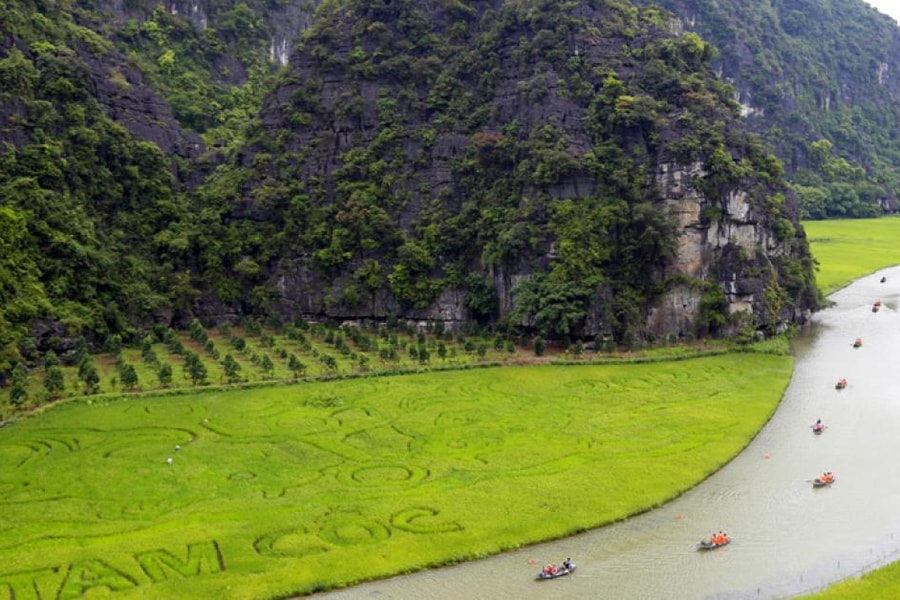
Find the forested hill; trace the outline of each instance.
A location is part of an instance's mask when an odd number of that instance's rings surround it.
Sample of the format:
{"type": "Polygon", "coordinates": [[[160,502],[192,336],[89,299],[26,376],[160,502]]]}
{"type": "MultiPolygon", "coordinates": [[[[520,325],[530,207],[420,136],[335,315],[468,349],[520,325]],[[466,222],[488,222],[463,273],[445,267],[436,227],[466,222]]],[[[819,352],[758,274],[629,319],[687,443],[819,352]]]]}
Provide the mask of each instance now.
{"type": "Polygon", "coordinates": [[[652,9],[640,11],[627,2],[483,2],[432,5],[403,0],[386,3],[350,1],[324,4],[247,136],[247,146],[200,190],[205,209],[220,211],[211,222],[211,244],[226,238],[241,246],[234,263],[222,265],[229,277],[211,270],[208,284],[219,286],[215,299],[240,296],[341,318],[403,316],[530,326],[553,337],[609,335],[619,338],[706,332],[747,319],[755,325],[790,322],[814,304],[807,248],[777,161],[759,141],[746,134],[732,92],[708,66],[713,49],[694,34],[671,35],[669,16],[652,9]],[[272,257],[268,262],[248,264],[247,256],[272,257]]]}
{"type": "MultiPolygon", "coordinates": [[[[802,319],[817,303],[810,255],[799,220],[799,206],[770,147],[747,131],[732,89],[716,72],[716,51],[698,35],[677,31],[672,15],[621,0],[327,1],[313,12],[314,2],[15,0],[0,7],[0,347],[0,378],[21,360],[32,366],[49,347],[64,355],[80,334],[96,345],[114,333],[135,340],[150,323],[183,324],[196,315],[210,322],[244,314],[341,319],[425,319],[563,338],[611,338],[621,342],[724,333],[773,332],[802,319]]],[[[823,167],[841,166],[838,143],[821,151],[823,167]]]]}
{"type": "Polygon", "coordinates": [[[813,218],[877,216],[886,211],[897,212],[900,189],[900,31],[896,22],[860,0],[655,0],[652,4],[665,7],[677,16],[677,29],[696,32],[719,48],[713,64],[735,87],[750,129],[762,134],[775,147],[802,202],[805,216],[813,218]]]}

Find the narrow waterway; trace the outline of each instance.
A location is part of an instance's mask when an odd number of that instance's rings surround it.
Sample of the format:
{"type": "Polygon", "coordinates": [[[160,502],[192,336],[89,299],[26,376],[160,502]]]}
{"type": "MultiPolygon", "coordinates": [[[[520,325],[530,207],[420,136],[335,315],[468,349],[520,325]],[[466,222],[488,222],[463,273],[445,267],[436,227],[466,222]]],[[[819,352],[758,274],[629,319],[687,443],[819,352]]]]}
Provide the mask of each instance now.
{"type": "Polygon", "coordinates": [[[664,507],[621,523],[574,537],[478,561],[362,585],[320,597],[332,599],[556,599],[708,599],[783,598],[809,592],[893,560],[900,560],[900,478],[897,463],[900,445],[900,268],[890,268],[866,277],[830,297],[837,304],[815,315],[814,323],[795,340],[796,366],[790,385],[774,417],[740,456],[698,487],[664,507]],[[551,581],[534,581],[540,563],[557,562],[570,555],[579,567],[573,575],[551,581]],[[721,528],[735,540],[728,546],[709,552],[698,552],[695,545],[703,537],[721,528]],[[824,471],[833,471],[837,479],[832,487],[813,489],[810,481],[824,471]],[[812,435],[810,425],[821,418],[827,427],[821,436],[812,435]],[[849,380],[846,390],[834,389],[839,377],[849,380]],[[878,313],[871,310],[876,299],[884,302],[878,313]],[[859,349],[852,347],[856,337],[864,342],[859,349]]]}

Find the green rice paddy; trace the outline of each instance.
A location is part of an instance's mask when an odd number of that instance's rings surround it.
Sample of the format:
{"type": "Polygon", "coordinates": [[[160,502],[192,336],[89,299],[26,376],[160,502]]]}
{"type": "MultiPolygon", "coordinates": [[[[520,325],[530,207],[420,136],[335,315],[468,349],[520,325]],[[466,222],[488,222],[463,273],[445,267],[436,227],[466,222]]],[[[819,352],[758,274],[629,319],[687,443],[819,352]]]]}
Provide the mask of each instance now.
{"type": "Polygon", "coordinates": [[[813,255],[820,265],[817,275],[817,285],[827,295],[847,285],[858,278],[883,268],[900,264],[900,217],[886,217],[876,219],[809,221],[803,223],[813,255]]]}
{"type": "Polygon", "coordinates": [[[775,410],[790,375],[792,361],[785,355],[744,353],[640,364],[509,367],[364,378],[172,396],[133,396],[71,400],[0,430],[0,588],[16,598],[274,598],[343,586],[360,581],[483,556],[612,522],[669,500],[708,476],[740,451],[775,410]]]}
{"type": "Polygon", "coordinates": [[[885,567],[865,574],[858,578],[849,579],[831,586],[826,590],[803,598],[819,600],[892,600],[898,597],[898,591],[900,591],[900,562],[896,562],[885,567]]]}

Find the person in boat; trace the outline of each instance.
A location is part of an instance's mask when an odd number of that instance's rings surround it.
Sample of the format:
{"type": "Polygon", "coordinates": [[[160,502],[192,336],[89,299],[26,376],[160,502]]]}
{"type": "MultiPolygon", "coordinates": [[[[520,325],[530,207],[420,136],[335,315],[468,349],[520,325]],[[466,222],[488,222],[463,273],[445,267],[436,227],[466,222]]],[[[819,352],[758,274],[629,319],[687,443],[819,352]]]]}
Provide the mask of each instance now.
{"type": "Polygon", "coordinates": [[[571,570],[574,566],[574,565],[571,560],[571,558],[567,558],[563,561],[562,565],[565,570],[571,570]]]}
{"type": "Polygon", "coordinates": [[[882,277],[880,281],[881,283],[885,283],[886,281],[886,277],[882,277]]]}

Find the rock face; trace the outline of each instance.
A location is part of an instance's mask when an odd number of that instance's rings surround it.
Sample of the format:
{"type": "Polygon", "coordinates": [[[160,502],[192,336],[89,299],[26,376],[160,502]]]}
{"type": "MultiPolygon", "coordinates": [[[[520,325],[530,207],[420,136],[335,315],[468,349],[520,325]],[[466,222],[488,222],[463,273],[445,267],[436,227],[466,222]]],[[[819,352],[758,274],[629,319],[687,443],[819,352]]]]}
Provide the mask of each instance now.
{"type": "MultiPolygon", "coordinates": [[[[100,298],[88,284],[77,299],[70,293],[83,276],[68,269],[83,254],[78,243],[54,260],[46,289],[61,290],[59,302],[96,305],[96,332],[133,318],[178,324],[196,316],[228,319],[253,313],[340,320],[442,320],[449,328],[477,325],[559,337],[634,339],[778,330],[803,318],[817,303],[808,248],[779,165],[761,144],[746,134],[734,93],[712,70],[710,47],[693,33],[672,34],[669,17],[623,3],[604,2],[359,0],[278,2],[98,0],[102,18],[78,4],[26,15],[13,10],[26,37],[0,37],[3,139],[22,154],[7,151],[4,168],[18,178],[52,175],[41,198],[56,198],[63,184],[73,202],[88,206],[100,253],[133,253],[133,269],[100,298]],[[238,125],[270,84],[263,108],[238,134],[238,125]],[[178,125],[172,107],[183,122],[219,144],[207,154],[199,137],[178,125]],[[103,30],[136,50],[130,59],[97,33],[103,30]],[[189,174],[172,181],[161,154],[148,141],[189,174]],[[43,143],[49,133],[69,155],[31,157],[54,148],[43,143]],[[273,64],[286,65],[272,81],[263,82],[266,55],[273,64]],[[145,290],[142,304],[127,295],[131,289],[145,290]],[[134,65],[156,65],[145,78],[134,65]],[[171,106],[149,84],[158,80],[171,106]],[[211,116],[207,106],[226,108],[211,116]]],[[[107,262],[85,269],[102,283],[107,262]]],[[[28,210],[32,197],[23,193],[19,201],[28,210]]]]}
{"type": "MultiPolygon", "coordinates": [[[[237,12],[246,11],[245,16],[252,16],[262,23],[268,38],[269,58],[274,65],[286,66],[294,44],[303,31],[311,25],[312,17],[319,0],[290,0],[275,2],[224,0],[167,0],[160,2],[152,0],[127,1],[123,0],[99,0],[97,9],[112,16],[120,25],[132,19],[140,23],[150,18],[159,5],[170,14],[188,21],[200,31],[222,29],[225,21],[237,12]]],[[[240,68],[229,75],[236,84],[242,82],[246,75],[240,68]]],[[[229,66],[232,70],[241,64],[237,61],[230,61],[229,66]]]]}
{"type": "MultiPolygon", "coordinates": [[[[759,275],[770,271],[771,260],[790,256],[797,251],[792,247],[793,240],[778,240],[746,192],[742,190],[731,191],[721,198],[713,219],[703,218],[702,207],[709,206],[708,200],[691,185],[691,181],[704,175],[703,165],[683,166],[663,163],[656,175],[664,200],[665,210],[676,219],[678,226],[678,252],[669,267],[679,275],[690,280],[715,281],[723,291],[729,315],[746,317],[751,323],[759,315],[774,321],[776,331],[788,324],[805,322],[815,304],[812,298],[805,305],[801,303],[779,308],[771,305],[766,295],[771,280],[759,275]]],[[[648,328],[662,336],[676,332],[680,335],[695,330],[702,305],[702,291],[695,286],[681,284],[670,287],[648,314],[648,328]]]]}
{"type": "MultiPolygon", "coordinates": [[[[613,7],[577,2],[563,16],[536,4],[530,12],[502,3],[474,2],[470,10],[396,0],[376,7],[357,2],[329,5],[290,61],[291,72],[266,101],[254,143],[240,154],[235,167],[249,174],[235,193],[243,199],[223,218],[266,225],[282,233],[274,262],[245,285],[268,289],[282,315],[340,319],[440,319],[452,326],[474,321],[519,325],[562,335],[671,336],[758,328],[772,332],[802,319],[817,303],[808,250],[793,199],[786,193],[775,161],[744,135],[738,109],[703,58],[707,50],[699,38],[668,35],[665,24],[613,7]],[[296,219],[306,223],[303,231],[284,230],[296,219]],[[525,300],[529,282],[539,290],[525,300]],[[554,329],[552,314],[566,325],[554,329]]],[[[209,294],[202,310],[216,312],[229,310],[209,294]]]]}
{"type": "MultiPolygon", "coordinates": [[[[199,136],[184,130],[173,117],[170,106],[145,79],[141,73],[129,65],[124,56],[113,50],[98,50],[86,44],[73,40],[72,49],[78,55],[71,60],[70,67],[75,72],[68,74],[77,77],[84,93],[99,102],[107,116],[124,127],[138,139],[154,142],[166,156],[193,159],[202,152],[203,144],[199,136]]],[[[20,119],[5,119],[4,138],[17,146],[25,145],[29,136],[25,134],[26,126],[19,127],[20,119]]],[[[0,54],[5,55],[22,42],[11,37],[0,41],[0,54]]],[[[0,108],[0,113],[5,115],[16,110],[11,104],[0,108]]],[[[25,56],[32,57],[29,51],[25,56]]],[[[8,93],[14,90],[3,90],[8,93]]]]}
{"type": "Polygon", "coordinates": [[[119,55],[112,53],[104,57],[89,55],[83,57],[90,70],[90,74],[97,98],[110,118],[124,127],[135,137],[156,144],[166,156],[195,160],[202,152],[205,146],[199,135],[185,130],[177,123],[168,104],[144,79],[141,73],[127,66],[119,55]]]}

